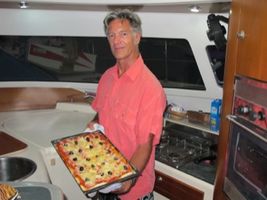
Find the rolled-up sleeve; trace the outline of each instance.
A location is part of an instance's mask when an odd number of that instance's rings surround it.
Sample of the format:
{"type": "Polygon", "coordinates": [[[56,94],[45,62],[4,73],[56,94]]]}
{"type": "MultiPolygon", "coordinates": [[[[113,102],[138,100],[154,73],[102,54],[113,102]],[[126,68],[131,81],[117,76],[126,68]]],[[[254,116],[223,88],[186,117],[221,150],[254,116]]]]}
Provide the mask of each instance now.
{"type": "Polygon", "coordinates": [[[136,135],[138,143],[142,144],[146,142],[150,133],[154,134],[154,138],[153,143],[155,145],[159,143],[160,138],[162,130],[163,122],[163,113],[165,109],[166,103],[166,98],[165,94],[161,88],[160,89],[152,90],[147,91],[144,96],[142,100],[143,102],[141,103],[142,107],[140,108],[140,112],[138,113],[136,127],[136,135]]]}

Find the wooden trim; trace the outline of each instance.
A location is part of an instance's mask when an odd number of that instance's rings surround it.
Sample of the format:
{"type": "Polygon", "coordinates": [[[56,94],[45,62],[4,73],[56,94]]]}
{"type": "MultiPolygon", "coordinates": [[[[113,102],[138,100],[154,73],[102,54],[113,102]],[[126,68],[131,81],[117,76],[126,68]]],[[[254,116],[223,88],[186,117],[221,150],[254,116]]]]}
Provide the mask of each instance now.
{"type": "Polygon", "coordinates": [[[0,156],[5,154],[15,152],[26,148],[27,146],[28,145],[19,140],[4,132],[0,131],[0,156]]]}
{"type": "Polygon", "coordinates": [[[171,200],[203,200],[204,196],[204,192],[197,189],[178,180],[163,173],[156,170],[156,178],[154,190],[160,194],[161,194],[171,200]]]}
{"type": "Polygon", "coordinates": [[[50,88],[28,87],[26,88],[0,88],[0,92],[1,96],[0,101],[0,112],[11,111],[25,110],[34,109],[47,109],[55,107],[57,102],[69,102],[73,101],[78,102],[85,102],[84,93],[80,91],[74,89],[66,88],[50,88]]]}
{"type": "Polygon", "coordinates": [[[226,171],[227,161],[227,155],[229,135],[229,122],[226,118],[227,115],[231,114],[232,110],[232,106],[234,89],[234,76],[236,73],[238,46],[237,34],[239,27],[239,18],[240,12],[238,0],[232,2],[232,13],[230,17],[229,27],[228,42],[226,53],[226,58],[224,76],[223,99],[222,109],[221,116],[221,127],[219,136],[218,141],[219,141],[218,146],[217,170],[215,179],[214,200],[223,200],[227,199],[227,198],[223,191],[224,179],[226,171]]]}

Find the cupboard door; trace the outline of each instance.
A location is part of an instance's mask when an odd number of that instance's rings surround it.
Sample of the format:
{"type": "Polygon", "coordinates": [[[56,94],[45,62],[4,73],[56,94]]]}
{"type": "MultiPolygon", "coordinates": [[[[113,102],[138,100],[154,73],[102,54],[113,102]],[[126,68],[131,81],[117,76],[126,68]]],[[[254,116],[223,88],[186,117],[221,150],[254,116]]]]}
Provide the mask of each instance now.
{"type": "Polygon", "coordinates": [[[267,0],[237,0],[232,3],[239,4],[240,8],[239,12],[240,12],[239,26],[237,34],[238,45],[237,64],[237,74],[242,75],[261,80],[267,80],[267,42],[266,38],[267,34],[267,24],[265,19],[267,19],[267,14],[266,10],[267,6],[267,0]]]}
{"type": "Polygon", "coordinates": [[[195,188],[177,180],[165,174],[158,171],[156,171],[156,180],[154,190],[158,193],[159,193],[168,198],[171,200],[203,200],[204,194],[205,193],[195,188]]]}

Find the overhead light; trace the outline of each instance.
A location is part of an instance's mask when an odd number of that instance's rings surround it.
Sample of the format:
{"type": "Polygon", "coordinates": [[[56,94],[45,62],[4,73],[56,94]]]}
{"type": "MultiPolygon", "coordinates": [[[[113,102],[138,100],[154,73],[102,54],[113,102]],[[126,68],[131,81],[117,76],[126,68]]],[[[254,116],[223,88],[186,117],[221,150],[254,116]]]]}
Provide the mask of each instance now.
{"type": "Polygon", "coordinates": [[[196,5],[193,5],[189,7],[190,11],[194,13],[196,13],[200,12],[201,8],[200,10],[200,6],[196,5]]]}
{"type": "Polygon", "coordinates": [[[23,0],[19,3],[19,7],[23,9],[28,8],[28,3],[24,0],[23,0]]]}

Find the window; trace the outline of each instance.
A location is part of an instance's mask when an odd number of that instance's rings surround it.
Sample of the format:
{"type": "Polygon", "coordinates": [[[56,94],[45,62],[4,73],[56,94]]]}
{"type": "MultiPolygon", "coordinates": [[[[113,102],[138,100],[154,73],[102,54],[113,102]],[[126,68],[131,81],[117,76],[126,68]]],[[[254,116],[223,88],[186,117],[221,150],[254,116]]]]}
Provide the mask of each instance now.
{"type": "Polygon", "coordinates": [[[217,84],[222,87],[224,82],[224,73],[225,55],[225,49],[220,50],[214,45],[208,45],[206,48],[206,49],[211,66],[216,80],[217,84]]]}
{"type": "MultiPolygon", "coordinates": [[[[116,63],[112,55],[106,37],[37,37],[15,36],[0,36],[0,81],[53,81],[84,82],[97,83],[103,72],[109,67],[116,63]]],[[[163,86],[167,88],[178,88],[200,90],[205,90],[205,87],[189,43],[184,39],[146,38],[142,38],[140,45],[140,50],[146,64],[159,80],[163,86]]]]}

